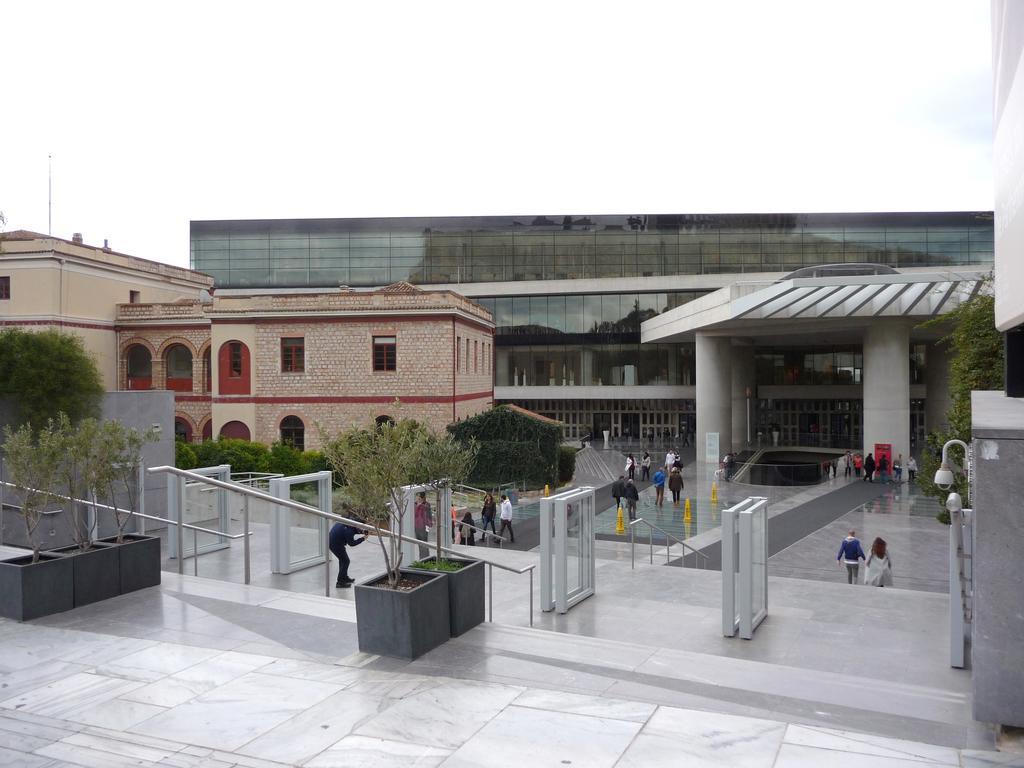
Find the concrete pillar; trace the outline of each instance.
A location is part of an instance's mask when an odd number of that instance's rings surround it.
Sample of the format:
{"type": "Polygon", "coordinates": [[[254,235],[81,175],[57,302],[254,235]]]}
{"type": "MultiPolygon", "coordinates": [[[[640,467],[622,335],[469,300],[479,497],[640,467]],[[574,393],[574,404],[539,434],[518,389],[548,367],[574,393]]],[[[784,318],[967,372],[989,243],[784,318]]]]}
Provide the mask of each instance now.
{"type": "MultiPolygon", "coordinates": [[[[943,427],[947,421],[946,415],[951,405],[949,386],[949,355],[944,345],[934,343],[927,346],[925,363],[926,367],[925,378],[926,391],[925,408],[926,429],[929,433],[943,427]]],[[[924,447],[918,446],[919,451],[924,447]]]]}
{"type": "Polygon", "coordinates": [[[875,443],[891,443],[893,458],[901,453],[905,456],[909,454],[910,436],[909,421],[910,417],[909,362],[909,325],[897,322],[891,323],[877,322],[865,331],[863,345],[863,389],[864,453],[873,452],[875,443]]]}
{"type": "Polygon", "coordinates": [[[730,338],[696,333],[696,425],[697,429],[696,458],[700,463],[706,460],[707,434],[717,432],[719,443],[715,462],[732,449],[732,346],[730,338]]]}
{"type": "Polygon", "coordinates": [[[748,447],[747,400],[746,393],[748,389],[751,393],[750,404],[750,445],[756,445],[756,422],[754,410],[756,387],[756,377],[754,347],[748,340],[743,340],[738,343],[735,339],[731,352],[732,359],[731,384],[732,430],[731,442],[733,450],[741,450],[748,447]]]}

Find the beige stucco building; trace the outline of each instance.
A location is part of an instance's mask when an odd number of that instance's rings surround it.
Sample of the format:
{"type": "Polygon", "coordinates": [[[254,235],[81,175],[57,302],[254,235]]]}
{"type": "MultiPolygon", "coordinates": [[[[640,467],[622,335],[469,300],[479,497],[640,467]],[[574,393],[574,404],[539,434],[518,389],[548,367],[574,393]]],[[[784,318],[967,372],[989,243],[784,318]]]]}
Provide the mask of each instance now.
{"type": "Polygon", "coordinates": [[[175,434],[190,441],[222,435],[271,442],[283,439],[309,449],[319,445],[319,427],[331,433],[355,424],[372,424],[375,419],[411,417],[437,428],[490,407],[493,401],[493,321],[490,311],[449,290],[423,290],[404,282],[371,291],[336,289],[321,292],[215,296],[212,278],[202,273],[133,257],[98,247],[24,231],[4,234],[0,244],[0,326],[61,329],[79,335],[95,358],[108,390],[168,389],[175,393],[175,434]]]}

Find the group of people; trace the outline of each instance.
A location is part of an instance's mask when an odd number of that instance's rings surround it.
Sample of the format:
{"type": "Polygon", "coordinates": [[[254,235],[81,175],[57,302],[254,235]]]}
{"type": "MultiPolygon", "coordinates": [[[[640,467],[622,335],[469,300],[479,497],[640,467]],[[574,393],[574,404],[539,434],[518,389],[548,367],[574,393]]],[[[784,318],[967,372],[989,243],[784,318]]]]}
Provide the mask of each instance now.
{"type": "MultiPolygon", "coordinates": [[[[664,505],[666,483],[671,493],[674,505],[678,507],[684,484],[682,476],[683,465],[681,457],[676,449],[670,449],[666,454],[664,465],[656,468],[652,477],[651,472],[653,460],[648,451],[644,451],[640,464],[642,481],[650,480],[656,489],[655,505],[659,507],[664,505]]],[[[633,454],[628,454],[624,474],[612,483],[611,492],[617,508],[624,505],[630,520],[635,520],[639,491],[635,483],[635,472],[637,464],[633,454]]]]}
{"type": "MultiPolygon", "coordinates": [[[[864,456],[847,451],[840,460],[843,470],[844,478],[853,475],[867,482],[873,482],[876,474],[881,482],[902,483],[903,469],[907,470],[909,482],[914,483],[918,469],[917,461],[911,456],[904,462],[902,454],[898,454],[891,462],[886,454],[880,455],[877,461],[871,452],[864,456]]],[[[836,462],[832,462],[832,475],[836,477],[837,471],[836,462]]]]}
{"type": "Polygon", "coordinates": [[[836,561],[847,570],[848,584],[857,584],[861,559],[865,562],[865,571],[863,581],[864,585],[883,587],[893,585],[893,563],[885,540],[877,536],[871,546],[870,555],[865,555],[855,530],[851,529],[840,545],[836,561]]]}

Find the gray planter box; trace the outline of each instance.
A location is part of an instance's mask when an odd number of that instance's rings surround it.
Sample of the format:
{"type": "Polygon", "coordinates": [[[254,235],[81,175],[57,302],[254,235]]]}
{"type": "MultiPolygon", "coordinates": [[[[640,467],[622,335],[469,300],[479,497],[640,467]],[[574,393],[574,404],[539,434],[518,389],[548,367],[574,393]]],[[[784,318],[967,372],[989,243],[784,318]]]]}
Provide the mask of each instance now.
{"type": "MultiPolygon", "coordinates": [[[[485,562],[452,557],[446,560],[465,564],[459,571],[443,572],[417,568],[412,565],[411,570],[428,573],[444,573],[448,584],[450,631],[452,637],[458,637],[482,622],[485,614],[485,562]]],[[[426,559],[433,561],[434,557],[426,559]]]]}
{"type": "Polygon", "coordinates": [[[64,547],[50,551],[67,556],[72,561],[73,571],[73,581],[74,607],[79,607],[120,595],[120,579],[119,554],[116,547],[105,543],[97,542],[88,550],[82,551],[76,546],[64,547]]]}
{"type": "MultiPolygon", "coordinates": [[[[402,574],[424,581],[412,590],[392,590],[385,587],[360,584],[355,586],[358,643],[360,651],[406,659],[415,659],[447,641],[450,635],[448,585],[444,574],[402,568],[402,574]]],[[[380,576],[369,580],[375,583],[380,576]]]]}
{"type": "Polygon", "coordinates": [[[123,594],[161,584],[161,551],[159,538],[138,534],[125,533],[123,537],[123,544],[116,545],[116,537],[104,538],[101,543],[114,544],[119,554],[120,593],[123,594]]]}
{"type": "Polygon", "coordinates": [[[31,555],[0,561],[0,616],[20,621],[24,621],[69,610],[74,607],[74,570],[72,558],[50,553],[41,553],[39,562],[32,563],[31,555]]]}

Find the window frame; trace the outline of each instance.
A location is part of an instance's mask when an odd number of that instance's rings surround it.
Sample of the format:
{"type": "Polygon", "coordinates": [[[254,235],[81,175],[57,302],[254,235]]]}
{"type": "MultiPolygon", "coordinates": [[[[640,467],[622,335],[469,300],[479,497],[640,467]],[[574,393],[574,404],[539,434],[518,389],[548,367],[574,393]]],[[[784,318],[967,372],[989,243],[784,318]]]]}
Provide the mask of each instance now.
{"type": "Polygon", "coordinates": [[[298,337],[280,337],[280,373],[297,374],[305,374],[305,336],[298,337]]]}
{"type": "Polygon", "coordinates": [[[385,335],[373,335],[371,349],[371,365],[373,373],[391,373],[397,371],[397,335],[385,335]],[[378,365],[378,350],[383,354],[378,365]]]}
{"type": "Polygon", "coordinates": [[[244,356],[242,343],[237,341],[230,341],[228,344],[228,378],[233,379],[239,379],[243,378],[244,368],[244,356]]]}
{"type": "Polygon", "coordinates": [[[0,276],[0,300],[11,300],[11,279],[9,275],[5,276],[0,276]]]}

